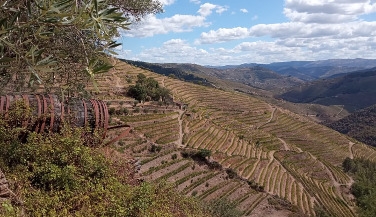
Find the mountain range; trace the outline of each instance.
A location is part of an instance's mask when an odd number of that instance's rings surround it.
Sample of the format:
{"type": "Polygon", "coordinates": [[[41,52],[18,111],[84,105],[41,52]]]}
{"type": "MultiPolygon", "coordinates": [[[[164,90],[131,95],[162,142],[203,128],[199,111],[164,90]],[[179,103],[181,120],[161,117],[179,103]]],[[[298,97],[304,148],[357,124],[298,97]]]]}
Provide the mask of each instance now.
{"type": "Polygon", "coordinates": [[[271,70],[279,74],[287,76],[292,76],[298,78],[302,80],[307,81],[315,80],[321,78],[327,78],[338,74],[342,74],[371,68],[376,67],[376,60],[370,59],[359,59],[336,59],[313,61],[301,61],[279,62],[267,64],[262,64],[252,63],[244,64],[236,66],[223,66],[218,68],[222,69],[245,68],[249,67],[260,66],[271,70]]]}

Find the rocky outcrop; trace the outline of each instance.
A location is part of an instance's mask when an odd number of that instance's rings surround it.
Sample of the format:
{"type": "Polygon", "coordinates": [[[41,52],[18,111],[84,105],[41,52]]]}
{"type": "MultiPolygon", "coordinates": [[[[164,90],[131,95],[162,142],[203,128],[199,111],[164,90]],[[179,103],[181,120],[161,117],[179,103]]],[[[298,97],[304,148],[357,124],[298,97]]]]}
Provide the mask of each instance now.
{"type": "Polygon", "coordinates": [[[0,171],[0,201],[4,199],[6,199],[10,197],[10,193],[11,193],[8,186],[8,182],[5,177],[5,176],[1,170],[0,171]]]}

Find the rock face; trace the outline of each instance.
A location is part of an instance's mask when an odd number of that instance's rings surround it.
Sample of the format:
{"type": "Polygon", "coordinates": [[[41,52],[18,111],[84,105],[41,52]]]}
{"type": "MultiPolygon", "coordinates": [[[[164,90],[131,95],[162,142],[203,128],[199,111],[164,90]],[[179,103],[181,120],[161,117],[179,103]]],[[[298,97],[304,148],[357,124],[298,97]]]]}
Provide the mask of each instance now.
{"type": "Polygon", "coordinates": [[[0,169],[0,201],[4,199],[5,199],[9,198],[10,194],[10,192],[8,186],[8,182],[5,177],[5,176],[0,169]]]}

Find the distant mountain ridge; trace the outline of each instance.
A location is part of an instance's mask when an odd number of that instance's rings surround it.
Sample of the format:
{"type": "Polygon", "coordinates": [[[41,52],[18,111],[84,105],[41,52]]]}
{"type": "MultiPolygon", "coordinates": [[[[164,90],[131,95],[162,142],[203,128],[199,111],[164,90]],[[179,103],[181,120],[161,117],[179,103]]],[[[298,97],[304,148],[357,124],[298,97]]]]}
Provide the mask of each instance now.
{"type": "Polygon", "coordinates": [[[208,80],[211,78],[221,79],[241,83],[256,88],[273,92],[280,92],[286,89],[294,86],[303,84],[304,82],[300,79],[294,77],[281,75],[269,69],[259,66],[235,68],[221,69],[202,66],[195,64],[162,63],[149,63],[137,61],[122,60],[136,66],[148,69],[159,74],[170,76],[174,76],[177,78],[195,83],[200,83],[209,86],[214,85],[208,80]]]}
{"type": "Polygon", "coordinates": [[[309,81],[318,79],[323,78],[327,78],[337,74],[342,74],[371,68],[376,67],[376,60],[372,59],[334,59],[314,61],[298,61],[282,62],[278,62],[267,64],[262,64],[252,63],[237,65],[230,65],[226,66],[214,67],[212,68],[225,69],[229,69],[251,67],[260,66],[274,71],[279,74],[287,76],[293,76],[297,78],[301,79],[305,81],[309,81]]]}
{"type": "Polygon", "coordinates": [[[323,79],[311,82],[294,88],[276,97],[295,103],[314,103],[324,105],[343,105],[346,110],[352,112],[359,109],[365,108],[374,104],[376,104],[376,68],[364,70],[350,73],[340,77],[329,79],[323,79]]]}
{"type": "Polygon", "coordinates": [[[229,80],[245,84],[251,86],[259,88],[264,90],[268,90],[274,92],[279,92],[284,89],[294,87],[292,86],[300,85],[304,83],[301,79],[289,76],[285,76],[277,73],[271,70],[261,66],[255,66],[251,67],[232,68],[224,69],[217,69],[205,70],[201,72],[221,79],[229,80]]]}

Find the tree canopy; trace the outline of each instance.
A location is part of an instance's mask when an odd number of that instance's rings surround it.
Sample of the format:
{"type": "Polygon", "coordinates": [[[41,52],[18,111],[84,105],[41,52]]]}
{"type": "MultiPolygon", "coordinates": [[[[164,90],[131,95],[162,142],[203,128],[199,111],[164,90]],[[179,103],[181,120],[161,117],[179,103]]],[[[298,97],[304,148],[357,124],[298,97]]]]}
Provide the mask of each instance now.
{"type": "Polygon", "coordinates": [[[142,101],[148,101],[152,100],[156,101],[160,100],[165,101],[170,95],[170,91],[164,87],[160,87],[158,81],[157,82],[154,78],[148,77],[141,73],[137,75],[138,80],[137,80],[135,85],[131,85],[128,90],[128,95],[135,98],[136,99],[142,101]]]}
{"type": "Polygon", "coordinates": [[[115,41],[120,29],[127,29],[130,23],[139,20],[145,15],[162,12],[162,4],[156,0],[11,0],[0,0],[0,84],[3,88],[6,84],[10,90],[19,90],[41,84],[47,89],[56,86],[64,90],[76,90],[96,74],[108,71],[112,66],[108,55],[114,53],[113,49],[120,45],[115,41]]]}

